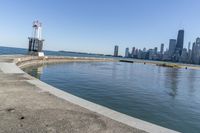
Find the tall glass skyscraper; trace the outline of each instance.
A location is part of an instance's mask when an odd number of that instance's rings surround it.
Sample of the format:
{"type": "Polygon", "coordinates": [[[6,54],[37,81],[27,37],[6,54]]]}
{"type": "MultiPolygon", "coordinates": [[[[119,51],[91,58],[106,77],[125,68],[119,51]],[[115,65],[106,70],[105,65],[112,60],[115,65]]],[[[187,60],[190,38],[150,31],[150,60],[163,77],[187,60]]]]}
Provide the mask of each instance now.
{"type": "Polygon", "coordinates": [[[175,51],[176,45],[176,39],[170,39],[169,42],[169,53],[170,59],[172,57],[175,51]]]}
{"type": "Polygon", "coordinates": [[[118,51],[119,47],[116,45],[115,44],[114,51],[114,56],[117,57],[118,55],[118,51]]]}
{"type": "Polygon", "coordinates": [[[179,30],[178,33],[177,41],[176,45],[175,52],[179,54],[179,57],[182,53],[184,40],[184,30],[179,30]]]}
{"type": "Polygon", "coordinates": [[[160,49],[160,54],[163,55],[164,53],[164,44],[162,42],[160,49]]]}
{"type": "Polygon", "coordinates": [[[200,62],[200,38],[199,37],[195,40],[197,41],[193,43],[192,52],[192,63],[197,64],[199,64],[200,62]]]}
{"type": "Polygon", "coordinates": [[[179,30],[178,33],[176,45],[174,53],[172,60],[177,62],[177,60],[178,62],[180,58],[183,50],[184,36],[184,30],[179,30]]]}
{"type": "Polygon", "coordinates": [[[125,57],[129,57],[129,48],[126,48],[125,51],[125,57]]]}

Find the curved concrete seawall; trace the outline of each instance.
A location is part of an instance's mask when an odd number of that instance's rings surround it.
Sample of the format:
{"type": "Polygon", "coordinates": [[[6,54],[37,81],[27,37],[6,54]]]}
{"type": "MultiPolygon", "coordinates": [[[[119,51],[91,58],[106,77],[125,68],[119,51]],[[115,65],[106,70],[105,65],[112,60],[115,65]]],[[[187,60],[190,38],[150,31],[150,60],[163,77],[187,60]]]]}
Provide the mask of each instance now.
{"type": "Polygon", "coordinates": [[[147,132],[152,133],[175,133],[177,132],[154,124],[137,119],[102,106],[88,101],[63,91],[47,84],[23,72],[20,68],[25,67],[32,65],[46,63],[68,62],[71,61],[115,61],[111,59],[104,59],[90,58],[82,57],[84,58],[72,57],[47,57],[43,58],[28,56],[0,56],[0,119],[0,132],[53,132],[88,133],[92,132],[97,133],[143,133],[147,132]]]}

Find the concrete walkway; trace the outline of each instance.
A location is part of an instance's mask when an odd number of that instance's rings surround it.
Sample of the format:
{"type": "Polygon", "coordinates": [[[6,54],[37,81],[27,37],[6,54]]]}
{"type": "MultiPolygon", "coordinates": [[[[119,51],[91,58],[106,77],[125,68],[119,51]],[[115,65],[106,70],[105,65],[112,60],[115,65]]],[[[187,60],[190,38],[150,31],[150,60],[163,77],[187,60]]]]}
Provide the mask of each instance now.
{"type": "Polygon", "coordinates": [[[14,64],[16,63],[12,63],[11,57],[0,57],[0,133],[16,133],[14,132],[25,133],[45,132],[54,133],[143,133],[148,132],[159,133],[163,133],[176,132],[147,122],[145,122],[140,120],[120,113],[90,102],[74,96],[44,83],[32,77],[25,73],[14,64]]]}

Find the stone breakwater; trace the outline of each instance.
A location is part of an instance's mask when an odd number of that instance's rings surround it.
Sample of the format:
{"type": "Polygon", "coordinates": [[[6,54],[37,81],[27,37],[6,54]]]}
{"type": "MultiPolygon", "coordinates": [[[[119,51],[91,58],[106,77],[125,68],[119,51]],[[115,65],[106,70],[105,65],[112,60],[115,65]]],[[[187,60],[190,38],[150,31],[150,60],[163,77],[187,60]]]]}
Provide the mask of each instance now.
{"type": "Polygon", "coordinates": [[[114,61],[110,59],[87,58],[57,57],[47,57],[43,58],[28,56],[0,56],[0,126],[0,133],[9,132],[50,132],[52,133],[57,132],[80,133],[144,133],[148,132],[153,133],[175,133],[175,131],[131,117],[126,115],[88,101],[75,96],[58,89],[47,84],[29,75],[21,70],[20,68],[43,63],[55,63],[59,62],[80,61],[114,61]]]}
{"type": "Polygon", "coordinates": [[[200,70],[200,65],[190,64],[179,63],[177,62],[178,63],[173,62],[161,61],[148,60],[136,59],[126,59],[128,58],[122,60],[118,60],[122,62],[137,63],[148,64],[152,65],[156,65],[161,67],[165,67],[178,68],[189,69],[200,70]]]}
{"type": "Polygon", "coordinates": [[[47,56],[43,57],[31,56],[23,56],[25,57],[17,58],[16,58],[13,60],[16,65],[21,68],[27,67],[33,65],[43,64],[48,63],[54,63],[71,62],[95,62],[93,61],[97,62],[100,62],[105,61],[103,62],[110,61],[116,61],[112,59],[103,58],[99,58],[85,57],[71,57],[55,56],[47,56]]]}

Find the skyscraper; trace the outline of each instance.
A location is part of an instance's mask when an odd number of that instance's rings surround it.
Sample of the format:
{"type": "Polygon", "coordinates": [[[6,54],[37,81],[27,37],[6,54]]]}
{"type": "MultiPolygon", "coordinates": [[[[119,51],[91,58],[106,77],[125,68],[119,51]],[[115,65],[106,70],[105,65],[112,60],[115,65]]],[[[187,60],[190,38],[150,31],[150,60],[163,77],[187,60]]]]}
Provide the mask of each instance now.
{"type": "Polygon", "coordinates": [[[160,49],[160,53],[163,54],[164,52],[164,44],[162,42],[160,49]]]}
{"type": "Polygon", "coordinates": [[[185,48],[183,48],[182,53],[179,60],[184,63],[187,63],[188,61],[188,56],[187,49],[185,48]]]}
{"type": "Polygon", "coordinates": [[[154,49],[154,53],[156,56],[158,49],[156,46],[154,49]]]}
{"type": "Polygon", "coordinates": [[[118,45],[115,45],[114,50],[114,56],[117,57],[118,55],[118,49],[119,49],[118,45]]]}
{"type": "Polygon", "coordinates": [[[197,41],[193,43],[192,52],[192,63],[199,64],[200,64],[200,38],[199,37],[195,40],[197,41]]]}
{"type": "Polygon", "coordinates": [[[192,46],[192,50],[191,59],[191,63],[194,63],[195,61],[195,57],[196,49],[195,51],[196,47],[196,43],[194,42],[192,46]]]}
{"type": "Polygon", "coordinates": [[[171,58],[175,51],[176,43],[176,39],[170,39],[169,42],[169,54],[170,58],[171,58]]]}
{"type": "Polygon", "coordinates": [[[176,46],[175,51],[176,52],[180,55],[179,56],[182,54],[184,39],[184,30],[179,30],[178,33],[176,46]]]}
{"type": "Polygon", "coordinates": [[[191,42],[189,42],[188,45],[188,51],[187,49],[188,55],[188,63],[193,63],[191,62],[192,60],[192,53],[191,46],[191,42]]]}
{"type": "Polygon", "coordinates": [[[134,58],[135,51],[135,47],[132,48],[131,56],[134,58]]]}
{"type": "Polygon", "coordinates": [[[129,48],[126,48],[125,53],[125,57],[129,57],[129,48]]]}
{"type": "Polygon", "coordinates": [[[184,30],[179,30],[178,33],[176,45],[174,54],[172,60],[175,61],[179,61],[180,57],[182,53],[184,40],[184,30]]]}
{"type": "Polygon", "coordinates": [[[143,52],[146,52],[146,48],[143,48],[143,52]]]}
{"type": "Polygon", "coordinates": [[[189,52],[191,44],[191,42],[189,42],[188,45],[188,52],[189,52]]]}

